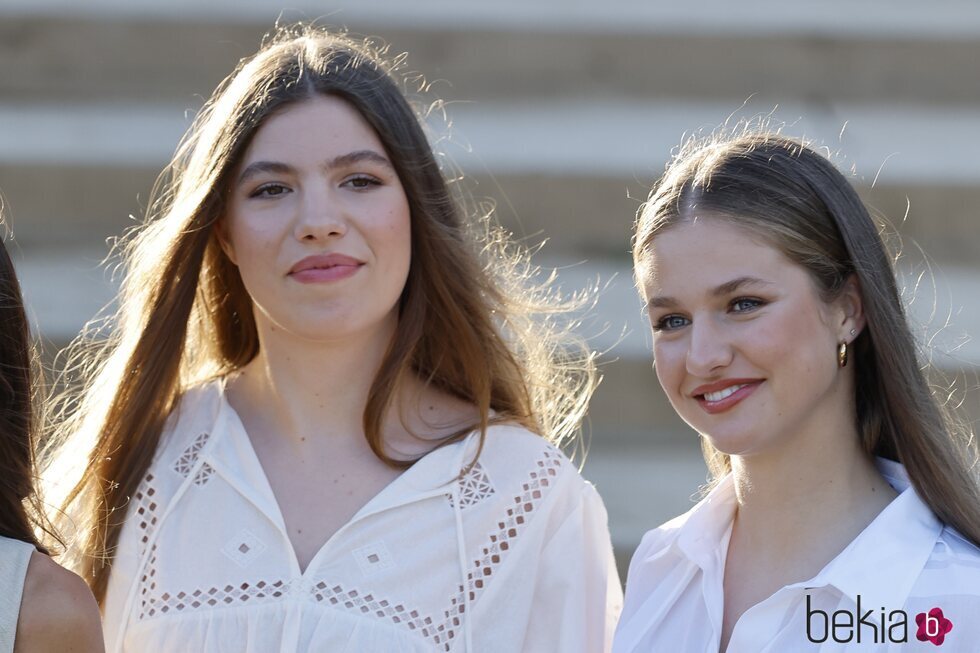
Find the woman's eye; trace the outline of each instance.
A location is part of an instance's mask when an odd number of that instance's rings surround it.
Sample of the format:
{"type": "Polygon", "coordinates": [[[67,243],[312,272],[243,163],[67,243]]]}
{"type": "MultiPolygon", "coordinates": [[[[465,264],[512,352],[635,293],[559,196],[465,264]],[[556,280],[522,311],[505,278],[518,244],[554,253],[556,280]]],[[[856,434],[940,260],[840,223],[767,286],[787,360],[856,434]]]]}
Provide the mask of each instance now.
{"type": "Polygon", "coordinates": [[[289,188],[281,184],[275,183],[268,183],[260,186],[250,193],[249,197],[275,197],[289,192],[289,188]]]}
{"type": "Polygon", "coordinates": [[[753,298],[737,298],[731,302],[730,306],[733,311],[738,313],[750,311],[761,306],[765,303],[761,300],[753,298]]]}
{"type": "Polygon", "coordinates": [[[653,326],[654,331],[672,331],[683,327],[688,324],[688,320],[682,316],[676,315],[667,315],[656,322],[653,326]]]}
{"type": "Polygon", "coordinates": [[[374,177],[365,175],[360,175],[351,178],[345,181],[343,184],[356,189],[364,189],[375,186],[381,185],[381,181],[374,177]]]}

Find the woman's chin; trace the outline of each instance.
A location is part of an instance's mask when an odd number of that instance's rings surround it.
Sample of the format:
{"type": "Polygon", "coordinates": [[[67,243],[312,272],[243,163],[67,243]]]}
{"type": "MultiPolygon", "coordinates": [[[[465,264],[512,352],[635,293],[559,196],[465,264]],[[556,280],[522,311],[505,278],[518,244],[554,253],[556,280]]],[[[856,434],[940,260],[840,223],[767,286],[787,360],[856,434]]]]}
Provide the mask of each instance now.
{"type": "Polygon", "coordinates": [[[750,454],[760,448],[761,442],[758,432],[732,431],[716,431],[711,433],[701,432],[702,435],[713,448],[720,452],[729,456],[741,456],[750,454]]]}

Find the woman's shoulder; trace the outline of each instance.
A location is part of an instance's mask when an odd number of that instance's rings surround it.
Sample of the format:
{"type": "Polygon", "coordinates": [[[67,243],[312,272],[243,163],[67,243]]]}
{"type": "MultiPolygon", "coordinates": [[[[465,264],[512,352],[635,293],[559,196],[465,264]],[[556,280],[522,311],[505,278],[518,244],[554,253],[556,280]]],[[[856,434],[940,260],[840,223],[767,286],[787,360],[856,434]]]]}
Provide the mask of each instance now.
{"type": "Polygon", "coordinates": [[[587,502],[590,506],[602,503],[592,485],[582,478],[574,462],[546,438],[522,426],[509,423],[500,423],[489,426],[481,446],[477,432],[470,436],[453,457],[462,472],[457,481],[461,498],[466,505],[480,503],[481,509],[473,512],[494,515],[501,509],[513,508],[512,504],[529,505],[536,511],[557,515],[569,514],[587,502]]]}
{"type": "Polygon", "coordinates": [[[944,526],[936,540],[933,550],[916,584],[919,591],[928,594],[950,594],[967,595],[980,598],[980,547],[950,526],[944,526]]]}
{"type": "Polygon", "coordinates": [[[98,606],[89,588],[80,577],[57,564],[46,555],[36,552],[31,557],[25,581],[17,634],[17,650],[44,651],[76,651],[84,653],[104,650],[98,606]]]}
{"type": "Polygon", "coordinates": [[[575,464],[556,446],[545,437],[520,425],[510,423],[494,424],[488,428],[478,460],[480,466],[510,476],[521,477],[531,474],[544,478],[564,476],[583,482],[575,464]]]}
{"type": "Polygon", "coordinates": [[[203,436],[207,438],[215,426],[223,398],[223,384],[221,380],[214,380],[192,386],[183,391],[167,418],[161,434],[161,438],[157,450],[157,458],[169,451],[184,451],[187,446],[203,436]]]}
{"type": "Polygon", "coordinates": [[[676,539],[679,532],[688,521],[691,515],[691,510],[669,520],[645,532],[633,554],[632,561],[639,562],[657,554],[671,545],[676,539]]]}

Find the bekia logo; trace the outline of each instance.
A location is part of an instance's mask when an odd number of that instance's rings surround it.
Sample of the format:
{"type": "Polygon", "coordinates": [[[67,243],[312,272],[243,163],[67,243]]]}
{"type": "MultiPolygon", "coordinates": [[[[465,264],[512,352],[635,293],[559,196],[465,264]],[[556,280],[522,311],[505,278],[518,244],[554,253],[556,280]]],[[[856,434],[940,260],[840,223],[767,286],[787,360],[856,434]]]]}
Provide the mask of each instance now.
{"type": "Polygon", "coordinates": [[[946,635],[952,630],[953,626],[952,622],[945,617],[941,608],[936,607],[931,609],[928,613],[919,613],[915,618],[918,629],[916,635],[917,640],[924,642],[928,641],[937,646],[942,645],[946,635]]]}
{"type": "MultiPolygon", "coordinates": [[[[885,608],[862,610],[862,596],[857,594],[855,611],[838,610],[830,614],[823,610],[812,608],[811,597],[806,594],[806,636],[811,643],[822,643],[831,639],[837,643],[908,643],[908,614],[903,610],[893,610],[887,613],[885,608]]],[[[936,607],[915,616],[915,622],[917,626],[916,639],[921,642],[930,642],[937,646],[943,645],[946,635],[953,629],[953,624],[943,613],[942,608],[936,607]]]]}

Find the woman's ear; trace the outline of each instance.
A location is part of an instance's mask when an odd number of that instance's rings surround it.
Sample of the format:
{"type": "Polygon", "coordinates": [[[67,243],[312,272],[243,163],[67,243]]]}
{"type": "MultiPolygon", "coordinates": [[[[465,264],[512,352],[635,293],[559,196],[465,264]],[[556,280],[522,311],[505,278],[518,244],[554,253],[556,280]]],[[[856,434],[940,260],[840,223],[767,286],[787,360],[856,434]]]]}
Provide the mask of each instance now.
{"type": "Polygon", "coordinates": [[[237,266],[237,261],[235,257],[234,248],[227,234],[226,219],[223,217],[218,219],[214,227],[215,235],[222,250],[231,262],[237,266]]]}
{"type": "Polygon", "coordinates": [[[866,326],[866,320],[863,305],[863,297],[860,284],[855,274],[851,274],[846,281],[835,303],[839,309],[840,319],[838,341],[851,343],[866,326]]]}

